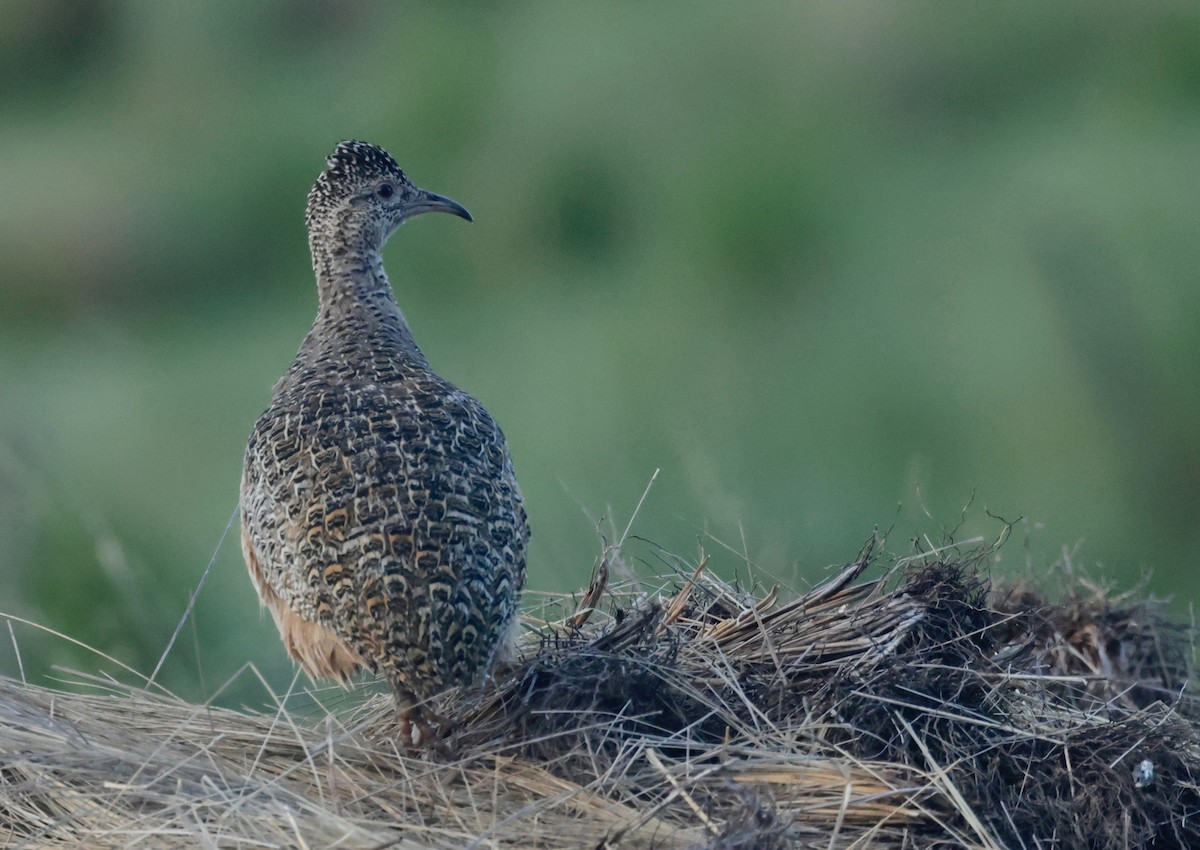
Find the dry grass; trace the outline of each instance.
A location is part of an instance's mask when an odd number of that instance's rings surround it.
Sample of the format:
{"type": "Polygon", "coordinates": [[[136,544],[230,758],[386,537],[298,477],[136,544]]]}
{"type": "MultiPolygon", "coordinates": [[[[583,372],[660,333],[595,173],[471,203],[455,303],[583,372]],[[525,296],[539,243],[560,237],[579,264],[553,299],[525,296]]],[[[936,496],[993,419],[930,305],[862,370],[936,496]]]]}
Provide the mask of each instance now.
{"type": "Polygon", "coordinates": [[[418,848],[960,848],[1200,847],[1200,749],[1188,632],[1167,624],[1154,606],[1079,586],[1055,605],[1027,587],[995,588],[975,569],[986,550],[953,560],[935,553],[893,564],[882,578],[863,579],[873,560],[870,546],[856,562],[802,597],[743,592],[700,569],[656,589],[630,585],[607,594],[608,614],[560,601],[544,610],[519,659],[482,695],[447,694],[436,707],[455,729],[448,754],[408,755],[395,745],[393,713],[381,698],[348,715],[304,719],[286,711],[255,713],[188,704],[165,694],[107,684],[80,695],[0,679],[0,841],[11,847],[418,848]]]}

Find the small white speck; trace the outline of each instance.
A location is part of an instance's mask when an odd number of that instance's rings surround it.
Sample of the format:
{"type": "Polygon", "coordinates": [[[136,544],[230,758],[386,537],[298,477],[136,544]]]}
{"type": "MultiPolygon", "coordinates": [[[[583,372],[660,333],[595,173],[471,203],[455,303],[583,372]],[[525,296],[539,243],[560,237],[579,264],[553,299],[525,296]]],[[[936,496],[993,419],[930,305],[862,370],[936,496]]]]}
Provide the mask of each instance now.
{"type": "Polygon", "coordinates": [[[1145,758],[1134,768],[1133,773],[1134,783],[1136,788],[1143,788],[1147,787],[1153,783],[1155,778],[1155,768],[1153,762],[1145,758]]]}

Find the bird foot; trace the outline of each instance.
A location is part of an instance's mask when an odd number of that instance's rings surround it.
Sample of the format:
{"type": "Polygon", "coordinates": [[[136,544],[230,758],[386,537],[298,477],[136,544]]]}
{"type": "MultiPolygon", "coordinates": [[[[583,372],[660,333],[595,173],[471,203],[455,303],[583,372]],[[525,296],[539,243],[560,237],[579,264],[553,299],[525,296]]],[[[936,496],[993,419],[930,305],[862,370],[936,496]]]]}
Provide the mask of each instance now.
{"type": "Polygon", "coordinates": [[[443,755],[447,755],[451,752],[447,738],[447,724],[437,716],[417,708],[399,711],[399,738],[402,745],[412,751],[435,751],[443,755]]]}

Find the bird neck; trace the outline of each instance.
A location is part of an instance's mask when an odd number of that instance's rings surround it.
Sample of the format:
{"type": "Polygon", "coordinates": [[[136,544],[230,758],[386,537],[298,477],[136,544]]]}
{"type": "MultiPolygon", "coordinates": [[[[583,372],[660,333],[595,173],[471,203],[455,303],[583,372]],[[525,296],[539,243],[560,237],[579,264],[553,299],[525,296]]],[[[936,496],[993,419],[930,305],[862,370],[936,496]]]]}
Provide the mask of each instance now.
{"type": "Polygon", "coordinates": [[[394,295],[390,282],[384,270],[378,240],[368,240],[363,233],[336,232],[327,237],[310,233],[310,247],[318,289],[319,307],[314,329],[320,328],[328,337],[351,337],[350,344],[361,343],[385,335],[399,352],[420,363],[425,362],[394,295]]]}

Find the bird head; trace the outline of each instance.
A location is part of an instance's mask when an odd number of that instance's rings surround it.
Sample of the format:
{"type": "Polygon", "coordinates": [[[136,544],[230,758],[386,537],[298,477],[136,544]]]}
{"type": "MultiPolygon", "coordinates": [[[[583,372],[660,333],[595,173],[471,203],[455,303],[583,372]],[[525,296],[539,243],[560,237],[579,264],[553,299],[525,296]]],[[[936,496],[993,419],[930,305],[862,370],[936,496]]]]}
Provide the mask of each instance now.
{"type": "Polygon", "coordinates": [[[395,229],[407,219],[427,212],[447,212],[471,221],[471,214],[457,202],[415,186],[385,150],[373,144],[352,140],[340,142],[328,157],[326,169],[321,173],[309,194],[306,219],[311,234],[323,227],[336,228],[344,233],[357,232],[375,247],[380,247],[395,229]]]}

